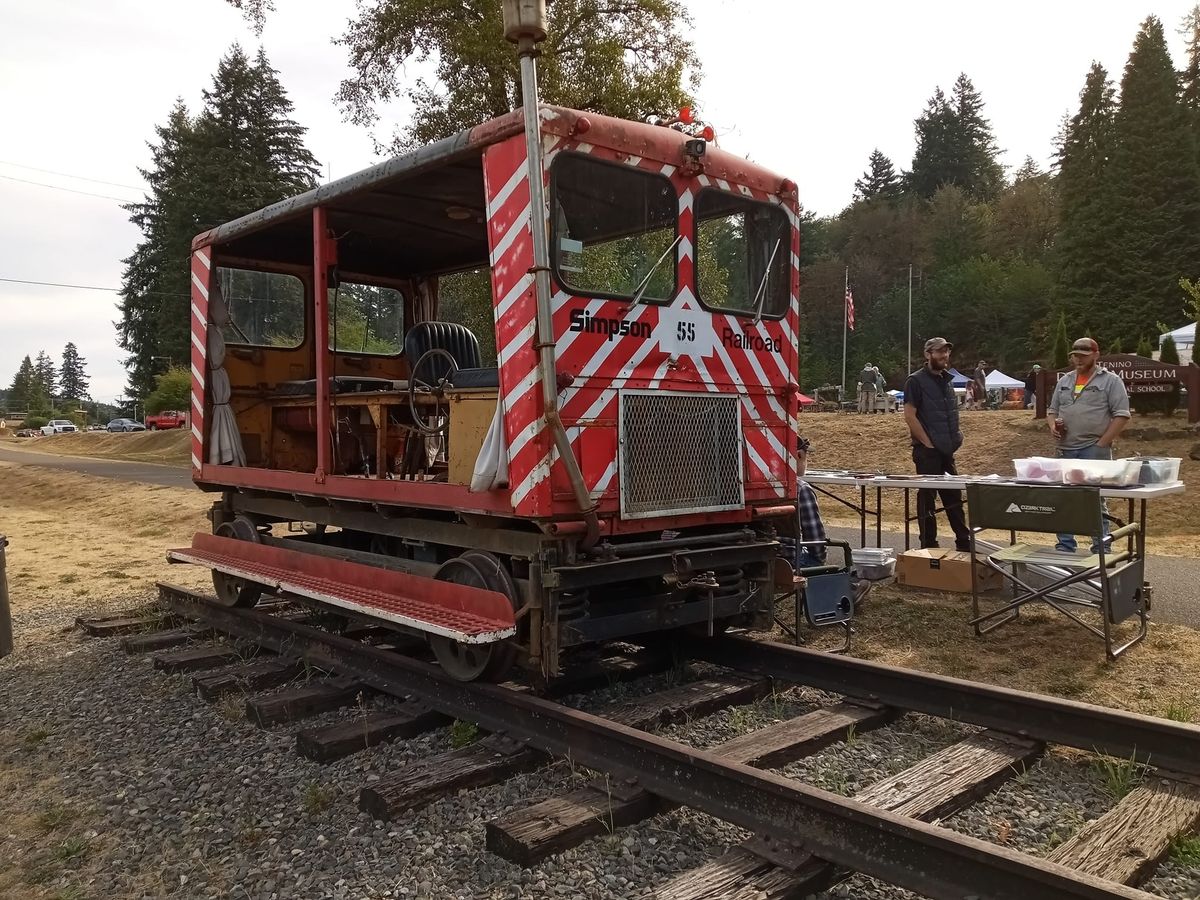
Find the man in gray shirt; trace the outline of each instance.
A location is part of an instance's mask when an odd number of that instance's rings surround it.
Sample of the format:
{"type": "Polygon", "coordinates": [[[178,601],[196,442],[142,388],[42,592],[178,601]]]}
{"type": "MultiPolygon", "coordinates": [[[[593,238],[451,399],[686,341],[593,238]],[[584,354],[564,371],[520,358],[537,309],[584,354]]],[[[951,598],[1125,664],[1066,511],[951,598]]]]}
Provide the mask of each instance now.
{"type": "MultiPolygon", "coordinates": [[[[1075,368],[1060,377],[1049,401],[1049,426],[1058,443],[1058,457],[1068,459],[1112,460],[1112,443],[1128,423],[1131,415],[1127,390],[1119,376],[1097,365],[1099,346],[1090,338],[1082,338],[1074,342],[1069,356],[1075,368]]],[[[1076,552],[1075,536],[1059,534],[1056,548],[1064,552],[1076,552]]],[[[1098,551],[1099,536],[1093,538],[1092,553],[1098,551]]]]}

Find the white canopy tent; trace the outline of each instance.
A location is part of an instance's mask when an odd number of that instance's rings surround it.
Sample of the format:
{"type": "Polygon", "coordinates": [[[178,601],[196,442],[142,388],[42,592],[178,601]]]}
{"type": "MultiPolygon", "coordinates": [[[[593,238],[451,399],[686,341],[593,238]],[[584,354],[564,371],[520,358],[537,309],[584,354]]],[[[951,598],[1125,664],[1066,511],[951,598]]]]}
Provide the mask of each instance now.
{"type": "MultiPolygon", "coordinates": [[[[1193,361],[1195,354],[1196,323],[1189,324],[1160,335],[1159,337],[1160,347],[1163,340],[1170,334],[1179,353],[1181,363],[1185,365],[1193,361]]],[[[1160,355],[1155,352],[1155,359],[1160,355]]]]}
{"type": "Polygon", "coordinates": [[[997,369],[987,374],[985,380],[987,389],[991,390],[995,389],[1024,388],[1024,382],[1013,378],[1005,374],[997,369]]]}

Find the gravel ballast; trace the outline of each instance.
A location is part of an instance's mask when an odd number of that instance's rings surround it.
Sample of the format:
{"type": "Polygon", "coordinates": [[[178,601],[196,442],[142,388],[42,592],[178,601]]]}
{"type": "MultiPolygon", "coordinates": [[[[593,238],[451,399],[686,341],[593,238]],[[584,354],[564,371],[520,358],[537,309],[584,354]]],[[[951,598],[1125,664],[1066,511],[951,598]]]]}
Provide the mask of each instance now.
{"type": "MultiPolygon", "coordinates": [[[[0,896],[109,897],[361,898],[622,898],[642,896],[681,872],[705,862],[749,836],[739,828],[686,808],[611,832],[527,869],[510,863],[484,850],[484,825],[489,819],[591,780],[595,775],[564,760],[493,786],[443,798],[394,822],[377,822],[356,809],[358,789],[389,772],[452,747],[452,728],[355,754],[328,766],[307,761],[294,752],[294,725],[262,731],[243,719],[236,701],[208,705],[191,693],[190,676],[162,676],[145,657],[127,657],[115,639],[99,640],[67,632],[0,662],[0,785],[0,834],[7,849],[0,863],[0,896]]],[[[1052,755],[1029,772],[943,824],[972,835],[1042,855],[1113,803],[1096,768],[1052,755]]],[[[971,733],[968,727],[911,714],[779,770],[788,776],[849,796],[971,733]]],[[[704,748],[832,701],[818,691],[790,688],[755,704],[661,730],[669,736],[704,748]]],[[[1168,863],[1147,889],[1178,900],[1200,896],[1198,870],[1168,863]]],[[[821,896],[865,898],[909,898],[910,893],[857,876],[821,896]]],[[[582,707],[659,688],[675,676],[666,674],[590,694],[582,707]]],[[[351,708],[306,721],[303,727],[350,719],[362,712],[351,708]]]]}

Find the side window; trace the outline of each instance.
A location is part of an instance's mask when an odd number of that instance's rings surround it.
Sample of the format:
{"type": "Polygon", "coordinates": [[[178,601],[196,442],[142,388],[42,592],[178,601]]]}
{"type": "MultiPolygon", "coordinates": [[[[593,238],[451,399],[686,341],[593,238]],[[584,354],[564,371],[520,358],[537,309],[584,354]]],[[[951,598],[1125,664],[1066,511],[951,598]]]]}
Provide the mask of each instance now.
{"type": "Polygon", "coordinates": [[[486,269],[475,269],[439,276],[437,319],[464,325],[476,336],[480,347],[481,365],[487,367],[496,366],[495,330],[490,271],[486,269]]]}
{"type": "Polygon", "coordinates": [[[404,330],[404,298],[401,291],[391,288],[344,282],[328,292],[329,348],[348,353],[383,355],[395,355],[403,352],[404,330]]]}
{"type": "Polygon", "coordinates": [[[218,267],[216,273],[231,320],[223,327],[223,335],[227,343],[282,348],[296,348],[304,342],[305,332],[304,286],[300,279],[291,275],[218,267]]]}
{"type": "Polygon", "coordinates": [[[752,316],[760,309],[766,318],[779,318],[786,312],[790,293],[791,234],[786,214],[779,207],[711,189],[700,192],[695,205],[697,288],[698,298],[706,308],[752,316]]]}
{"type": "Polygon", "coordinates": [[[674,296],[676,280],[677,199],[673,185],[663,176],[577,154],[565,153],[560,155],[552,167],[552,200],[553,218],[552,257],[557,280],[567,288],[585,296],[631,298],[641,292],[641,300],[667,302],[674,296]]]}

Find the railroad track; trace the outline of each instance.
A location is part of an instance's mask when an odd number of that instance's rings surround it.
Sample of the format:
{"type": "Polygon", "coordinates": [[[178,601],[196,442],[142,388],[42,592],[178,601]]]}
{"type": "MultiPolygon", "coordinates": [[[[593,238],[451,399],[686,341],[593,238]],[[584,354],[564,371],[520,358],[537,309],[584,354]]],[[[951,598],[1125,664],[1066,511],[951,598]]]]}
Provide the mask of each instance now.
{"type": "MultiPolygon", "coordinates": [[[[195,689],[207,700],[246,695],[246,719],[264,727],[355,704],[366,691],[397,697],[395,708],[296,733],[297,751],[311,759],[327,762],[384,741],[409,738],[457,720],[474,723],[488,735],[472,745],[430,757],[362,787],[358,806],[379,819],[394,819],[448,794],[500,781],[564,756],[603,775],[589,785],[515,809],[487,823],[487,848],[525,867],[592,838],[681,805],[706,812],[756,835],[718,858],[659,887],[654,896],[668,900],[806,897],[859,872],[933,898],[1150,898],[1134,886],[1149,878],[1175,838],[1200,825],[1200,727],[739,637],[689,641],[680,646],[687,658],[711,664],[713,675],[588,713],[514,685],[462,684],[412,653],[417,648],[367,627],[337,635],[316,627],[303,611],[279,601],[250,610],[219,607],[200,594],[161,583],[161,611],[80,622],[96,636],[123,634],[127,651],[154,654],[155,666],[169,672],[192,672],[195,689]],[[1140,785],[1043,859],[936,825],[1036,764],[1050,744],[1137,762],[1149,768],[1140,785]],[[848,798],[769,772],[887,723],[908,711],[977,726],[979,730],[848,798]],[[841,699],[702,751],[653,733],[651,728],[762,698],[774,685],[808,685],[841,699]],[[279,690],[314,667],[326,675],[279,690]]],[[[670,665],[662,656],[648,653],[602,657],[553,687],[560,694],[647,675],[670,665]]]]}

